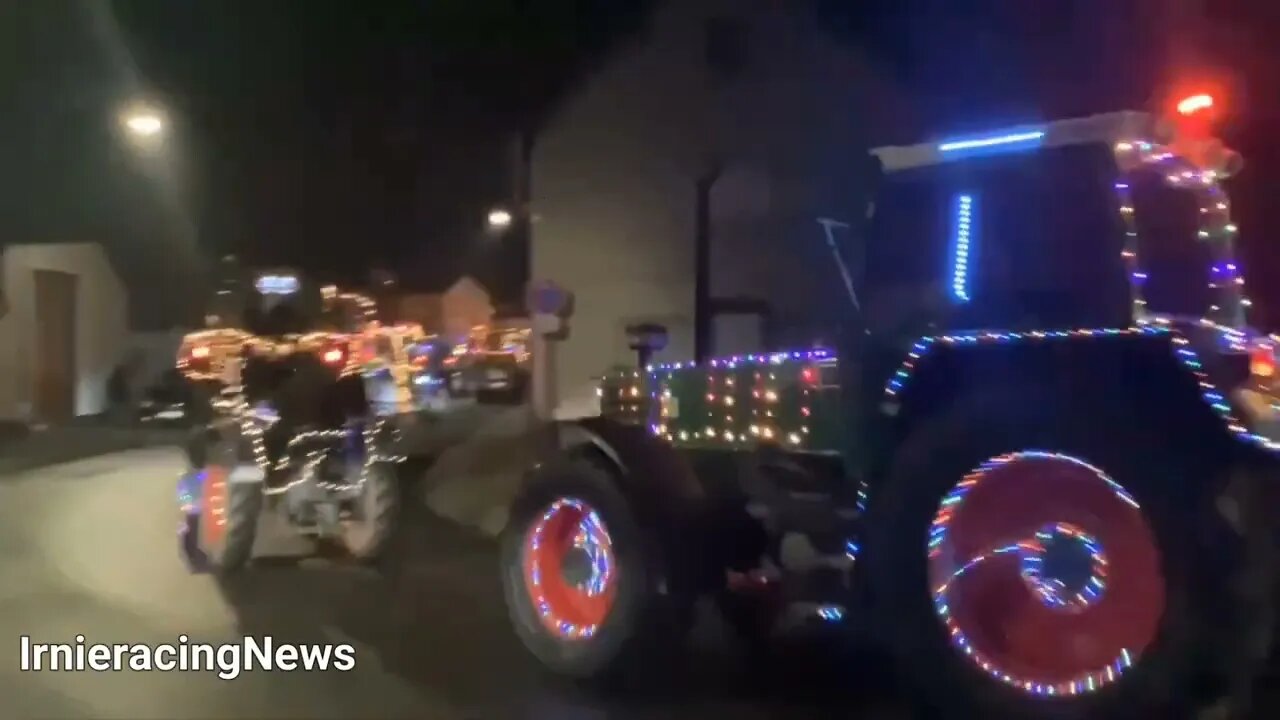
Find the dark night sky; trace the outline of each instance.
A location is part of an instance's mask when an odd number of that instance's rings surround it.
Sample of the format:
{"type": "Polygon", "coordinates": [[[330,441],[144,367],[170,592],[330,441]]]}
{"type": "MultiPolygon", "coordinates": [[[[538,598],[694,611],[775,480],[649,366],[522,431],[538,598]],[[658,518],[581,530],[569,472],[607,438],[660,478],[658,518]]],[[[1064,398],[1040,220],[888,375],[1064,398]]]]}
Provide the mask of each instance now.
{"type": "MultiPolygon", "coordinates": [[[[476,240],[485,210],[503,197],[502,161],[513,131],[540,118],[618,38],[641,29],[646,0],[222,0],[0,1],[0,242],[94,240],[106,243],[127,281],[158,290],[134,293],[138,306],[171,310],[192,280],[196,258],[234,251],[257,263],[298,263],[338,281],[362,281],[371,262],[394,266],[407,284],[438,284],[460,270],[493,265],[502,248],[476,240]],[[174,133],[163,157],[143,159],[115,136],[114,107],[135,96],[158,98],[171,113],[174,133]]],[[[1140,9],[1165,6],[1157,0],[1040,0],[1036,2],[905,0],[821,0],[832,35],[865,48],[885,76],[930,98],[929,114],[953,128],[1142,105],[1171,71],[1160,18],[1140,9]]],[[[1187,62],[1229,68],[1235,111],[1225,131],[1251,162],[1236,189],[1245,239],[1274,236],[1280,224],[1263,212],[1277,152],[1267,130],[1280,122],[1279,74],[1268,36],[1276,25],[1259,2],[1215,0],[1209,22],[1188,33],[1187,62]]],[[[1280,272],[1280,254],[1249,247],[1268,261],[1250,277],[1280,272]]],[[[138,314],[150,324],[172,319],[156,312],[138,314]]]]}

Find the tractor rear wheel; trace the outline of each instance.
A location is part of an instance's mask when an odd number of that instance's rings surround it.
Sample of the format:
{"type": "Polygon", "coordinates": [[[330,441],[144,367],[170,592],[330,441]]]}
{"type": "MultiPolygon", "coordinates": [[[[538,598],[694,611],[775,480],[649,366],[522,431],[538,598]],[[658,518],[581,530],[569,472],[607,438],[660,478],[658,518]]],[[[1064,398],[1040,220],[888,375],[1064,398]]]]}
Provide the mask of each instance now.
{"type": "Polygon", "coordinates": [[[342,521],[342,542],[350,556],[360,562],[372,562],[381,557],[393,536],[401,506],[399,481],[393,464],[378,463],[368,468],[356,500],[353,517],[342,521]]]}
{"type": "Polygon", "coordinates": [[[239,481],[233,477],[232,469],[212,463],[204,468],[199,517],[194,526],[198,547],[211,569],[216,572],[233,573],[241,570],[250,562],[263,505],[262,483],[239,481]]]}
{"type": "Polygon", "coordinates": [[[1222,524],[1212,504],[1212,468],[1183,455],[1142,420],[1123,411],[1079,408],[1067,403],[1026,403],[1004,398],[973,399],[918,429],[900,449],[888,481],[871,504],[866,543],[874,619],[910,681],[918,685],[935,709],[961,717],[1065,718],[1178,717],[1188,714],[1204,675],[1205,628],[1215,625],[1215,612],[1249,613],[1249,603],[1205,579],[1215,556],[1199,544],[1206,525],[1222,524]]]}

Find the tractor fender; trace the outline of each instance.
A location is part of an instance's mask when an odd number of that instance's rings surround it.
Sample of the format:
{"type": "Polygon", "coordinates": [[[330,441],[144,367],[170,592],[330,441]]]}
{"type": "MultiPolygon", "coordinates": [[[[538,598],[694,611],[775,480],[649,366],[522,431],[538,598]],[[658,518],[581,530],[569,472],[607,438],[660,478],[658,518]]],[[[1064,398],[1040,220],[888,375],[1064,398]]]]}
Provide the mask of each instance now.
{"type": "Polygon", "coordinates": [[[1119,403],[1139,409],[1142,416],[1169,438],[1169,442],[1206,451],[1233,454],[1241,452],[1226,424],[1203,397],[1198,379],[1175,355],[1172,336],[1165,333],[1150,333],[1139,330],[1085,337],[1027,337],[1010,341],[972,342],[921,341],[884,387],[877,419],[889,453],[914,427],[952,406],[962,395],[1013,387],[1026,389],[1046,398],[1070,398],[1072,406],[1103,409],[1119,403]]]}
{"type": "Polygon", "coordinates": [[[624,424],[602,417],[593,417],[558,423],[556,429],[558,450],[570,452],[593,452],[608,463],[627,490],[659,498],[663,506],[676,507],[695,505],[705,498],[704,488],[692,467],[672,446],[648,433],[643,427],[624,424]]]}
{"type": "Polygon", "coordinates": [[[614,475],[619,487],[642,522],[658,530],[672,583],[689,592],[706,592],[723,580],[723,554],[714,542],[723,524],[715,504],[710,501],[704,482],[684,455],[665,442],[647,433],[643,427],[623,424],[604,418],[587,418],[557,423],[555,450],[561,453],[582,454],[601,464],[614,475]]]}

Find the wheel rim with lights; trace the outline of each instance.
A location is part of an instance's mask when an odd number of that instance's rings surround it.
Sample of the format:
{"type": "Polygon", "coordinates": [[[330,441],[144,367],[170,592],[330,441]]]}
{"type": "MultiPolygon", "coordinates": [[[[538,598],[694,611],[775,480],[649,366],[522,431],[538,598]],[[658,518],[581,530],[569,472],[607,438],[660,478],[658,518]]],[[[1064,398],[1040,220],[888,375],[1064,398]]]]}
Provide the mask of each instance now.
{"type": "Polygon", "coordinates": [[[599,514],[584,501],[573,498],[561,498],[552,503],[527,531],[523,545],[523,571],[528,597],[544,628],[553,636],[563,640],[579,640],[593,637],[606,620],[613,606],[617,585],[617,564],[611,539],[599,514]]]}
{"type": "Polygon", "coordinates": [[[216,466],[205,467],[200,514],[200,531],[205,547],[215,547],[224,539],[226,531],[228,499],[229,493],[227,469],[216,466]]]}
{"type": "Polygon", "coordinates": [[[1036,696],[1087,695],[1117,681],[1154,642],[1165,609],[1166,591],[1156,540],[1136,499],[1100,469],[1071,456],[1029,450],[993,458],[970,473],[943,498],[928,533],[928,568],[934,608],[952,645],[977,668],[998,681],[1036,696]]]}

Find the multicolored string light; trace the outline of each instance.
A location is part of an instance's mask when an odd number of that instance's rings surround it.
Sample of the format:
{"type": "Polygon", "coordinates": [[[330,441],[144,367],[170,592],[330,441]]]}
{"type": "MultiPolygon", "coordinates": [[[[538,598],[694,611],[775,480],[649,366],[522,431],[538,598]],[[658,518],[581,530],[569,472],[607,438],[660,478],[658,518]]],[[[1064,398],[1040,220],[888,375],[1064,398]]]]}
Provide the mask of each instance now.
{"type": "MultiPolygon", "coordinates": [[[[1125,648],[1109,663],[1061,682],[1048,682],[1011,673],[974,644],[954,617],[950,603],[950,592],[964,577],[983,565],[1001,558],[1017,559],[1019,571],[1030,591],[1045,605],[1075,612],[1083,611],[1099,598],[1105,589],[1107,563],[1098,542],[1077,527],[1064,523],[1056,523],[1032,537],[987,551],[967,561],[933,590],[934,607],[953,645],[993,679],[1031,694],[1045,696],[1072,696],[1093,692],[1113,682],[1137,661],[1134,653],[1125,648]],[[1048,540],[1061,535],[1083,543],[1090,555],[1091,575],[1086,587],[1075,596],[1065,596],[1039,574],[1048,540]]],[[[929,531],[926,553],[932,562],[941,557],[952,522],[968,494],[991,472],[1009,463],[1026,460],[1052,460],[1069,463],[1086,470],[1107,484],[1119,500],[1137,509],[1140,505],[1127,491],[1101,470],[1079,459],[1062,454],[1040,451],[1022,451],[993,458],[968,475],[943,498],[929,531]]]]}
{"type": "Polygon", "coordinates": [[[1037,532],[1033,540],[1021,545],[1021,576],[1039,599],[1050,608],[1082,612],[1100,600],[1106,588],[1108,562],[1098,541],[1076,525],[1059,521],[1037,532]],[[1063,541],[1078,544],[1090,559],[1090,577],[1072,592],[1060,578],[1046,577],[1044,573],[1044,560],[1050,546],[1063,541]]]}
{"type": "MultiPolygon", "coordinates": [[[[1225,396],[1210,379],[1199,356],[1190,340],[1166,318],[1154,318],[1151,324],[1128,328],[1112,328],[1002,333],[990,332],[923,337],[913,345],[907,357],[886,384],[883,392],[887,410],[892,410],[925,356],[938,346],[955,346],[1057,341],[1070,339],[1136,336],[1165,336],[1170,337],[1177,360],[1193,374],[1199,386],[1201,397],[1235,437],[1270,452],[1280,452],[1280,443],[1248,429],[1238,417],[1225,396]]],[[[1213,330],[1219,327],[1205,321],[1200,326],[1213,330]]]]}
{"type": "Polygon", "coordinates": [[[1164,173],[1165,179],[1171,186],[1187,188],[1200,198],[1198,238],[1210,244],[1215,257],[1212,265],[1208,270],[1207,284],[1215,299],[1206,316],[1211,321],[1242,327],[1247,321],[1247,309],[1253,304],[1244,291],[1244,279],[1235,256],[1235,236],[1238,229],[1231,219],[1229,202],[1221,186],[1221,177],[1215,170],[1198,168],[1166,147],[1146,140],[1118,142],[1114,148],[1118,167],[1127,177],[1115,185],[1120,202],[1119,210],[1124,221],[1126,238],[1122,254],[1129,272],[1136,322],[1144,322],[1147,316],[1147,304],[1143,298],[1142,287],[1147,278],[1138,261],[1139,240],[1134,216],[1135,212],[1129,185],[1131,176],[1141,168],[1151,168],[1164,173]]]}
{"type": "Polygon", "coordinates": [[[628,416],[625,397],[645,395],[645,385],[654,401],[648,423],[651,434],[671,442],[779,443],[801,451],[808,443],[813,404],[820,386],[821,368],[835,365],[836,358],[830,350],[819,349],[711,359],[705,365],[705,424],[694,429],[674,429],[676,401],[669,386],[676,372],[697,367],[692,363],[675,363],[649,366],[644,374],[629,370],[617,372],[607,378],[597,392],[602,397],[611,394],[606,388],[613,387],[621,405],[621,416],[628,416]],[[792,370],[795,374],[798,417],[793,425],[784,428],[780,405],[792,370]],[[741,383],[751,380],[749,389],[741,383]],[[743,422],[741,413],[750,413],[743,422]],[[743,372],[752,369],[749,376],[743,372]]]}
{"type": "Polygon", "coordinates": [[[577,590],[589,597],[597,597],[607,592],[615,577],[615,570],[611,539],[598,514],[577,498],[562,498],[552,503],[529,533],[525,549],[528,566],[528,587],[535,608],[546,627],[564,640],[577,640],[591,638],[599,629],[599,624],[574,623],[562,616],[563,608],[554,607],[547,595],[544,583],[541,553],[546,540],[546,529],[561,512],[574,512],[581,515],[573,539],[573,547],[586,553],[590,561],[591,575],[577,590]]]}

